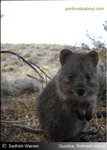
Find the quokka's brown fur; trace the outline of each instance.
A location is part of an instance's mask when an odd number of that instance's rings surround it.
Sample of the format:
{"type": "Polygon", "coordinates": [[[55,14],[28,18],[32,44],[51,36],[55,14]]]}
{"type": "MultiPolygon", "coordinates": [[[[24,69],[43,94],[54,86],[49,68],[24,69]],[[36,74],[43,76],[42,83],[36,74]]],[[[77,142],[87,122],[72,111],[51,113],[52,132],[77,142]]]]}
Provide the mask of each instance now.
{"type": "Polygon", "coordinates": [[[60,52],[60,56],[59,58],[62,66],[61,68],[56,75],[49,83],[39,97],[38,96],[37,103],[37,111],[39,120],[44,133],[46,135],[51,139],[51,141],[61,142],[66,141],[73,141],[76,136],[84,129],[88,121],[92,119],[95,109],[96,105],[96,101],[98,92],[98,82],[97,67],[96,67],[99,59],[98,54],[96,51],[92,51],[88,53],[74,53],[67,49],[65,49],[60,52]]]}

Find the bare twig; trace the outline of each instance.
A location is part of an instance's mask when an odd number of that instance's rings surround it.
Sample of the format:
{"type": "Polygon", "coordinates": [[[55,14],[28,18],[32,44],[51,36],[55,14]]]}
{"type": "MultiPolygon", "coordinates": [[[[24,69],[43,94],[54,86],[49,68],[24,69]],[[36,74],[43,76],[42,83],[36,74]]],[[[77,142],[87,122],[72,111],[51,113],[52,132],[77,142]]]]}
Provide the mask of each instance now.
{"type": "Polygon", "coordinates": [[[27,76],[33,79],[38,80],[39,80],[39,79],[28,74],[27,75],[27,76]]]}
{"type": "Polygon", "coordinates": [[[35,129],[24,126],[15,124],[10,125],[13,127],[19,128],[27,132],[35,133],[40,134],[38,133],[43,133],[43,130],[41,129],[35,129]]]}
{"type": "Polygon", "coordinates": [[[29,61],[28,60],[29,63],[37,67],[47,78],[51,80],[51,79],[40,67],[33,63],[29,61]]]}
{"type": "MultiPolygon", "coordinates": [[[[24,62],[34,70],[39,76],[43,79],[43,78],[40,73],[39,73],[35,67],[33,67],[31,63],[30,63],[21,56],[11,51],[0,51],[0,53],[8,53],[12,54],[16,56],[24,62]]],[[[36,66],[37,66],[37,65],[36,64],[36,66]]]]}
{"type": "Polygon", "coordinates": [[[6,132],[1,132],[1,136],[8,138],[9,134],[5,133],[6,132]]]}
{"type": "Polygon", "coordinates": [[[1,120],[1,123],[15,123],[26,122],[30,121],[36,117],[34,116],[28,120],[13,120],[15,121],[7,120],[1,120]]]}
{"type": "Polygon", "coordinates": [[[28,120],[22,120],[16,121],[12,121],[8,120],[10,121],[2,120],[1,119],[1,124],[6,123],[17,123],[24,122],[28,122],[28,120]]]}

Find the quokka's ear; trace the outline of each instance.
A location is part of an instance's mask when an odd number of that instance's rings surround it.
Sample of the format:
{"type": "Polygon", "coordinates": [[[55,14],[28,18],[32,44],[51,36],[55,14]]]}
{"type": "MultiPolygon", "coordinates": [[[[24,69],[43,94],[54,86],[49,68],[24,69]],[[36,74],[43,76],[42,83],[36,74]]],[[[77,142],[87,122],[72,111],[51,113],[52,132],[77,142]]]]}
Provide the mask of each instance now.
{"type": "Polygon", "coordinates": [[[71,50],[65,49],[63,49],[60,53],[60,57],[59,57],[61,65],[64,65],[67,58],[69,56],[74,54],[71,50]]]}
{"type": "Polygon", "coordinates": [[[96,51],[92,51],[88,53],[88,56],[92,58],[93,62],[95,65],[96,66],[97,65],[99,60],[99,56],[97,52],[96,51]]]}

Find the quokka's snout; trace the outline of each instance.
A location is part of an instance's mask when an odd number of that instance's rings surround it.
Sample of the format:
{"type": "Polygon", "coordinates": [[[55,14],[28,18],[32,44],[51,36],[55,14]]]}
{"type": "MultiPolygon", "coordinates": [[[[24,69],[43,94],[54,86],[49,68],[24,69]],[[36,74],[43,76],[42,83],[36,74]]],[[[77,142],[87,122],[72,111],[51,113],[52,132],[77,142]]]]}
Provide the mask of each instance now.
{"type": "Polygon", "coordinates": [[[81,87],[77,87],[76,92],[79,96],[83,96],[86,92],[86,88],[83,86],[79,86],[81,87]]]}

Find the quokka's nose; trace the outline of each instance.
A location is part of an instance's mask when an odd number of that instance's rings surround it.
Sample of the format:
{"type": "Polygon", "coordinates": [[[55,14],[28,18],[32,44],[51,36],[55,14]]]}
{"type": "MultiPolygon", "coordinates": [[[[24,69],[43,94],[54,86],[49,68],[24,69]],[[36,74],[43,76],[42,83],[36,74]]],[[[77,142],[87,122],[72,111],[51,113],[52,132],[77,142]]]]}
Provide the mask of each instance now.
{"type": "Polygon", "coordinates": [[[84,95],[86,90],[84,89],[86,88],[77,88],[77,94],[80,96],[84,95]]]}

